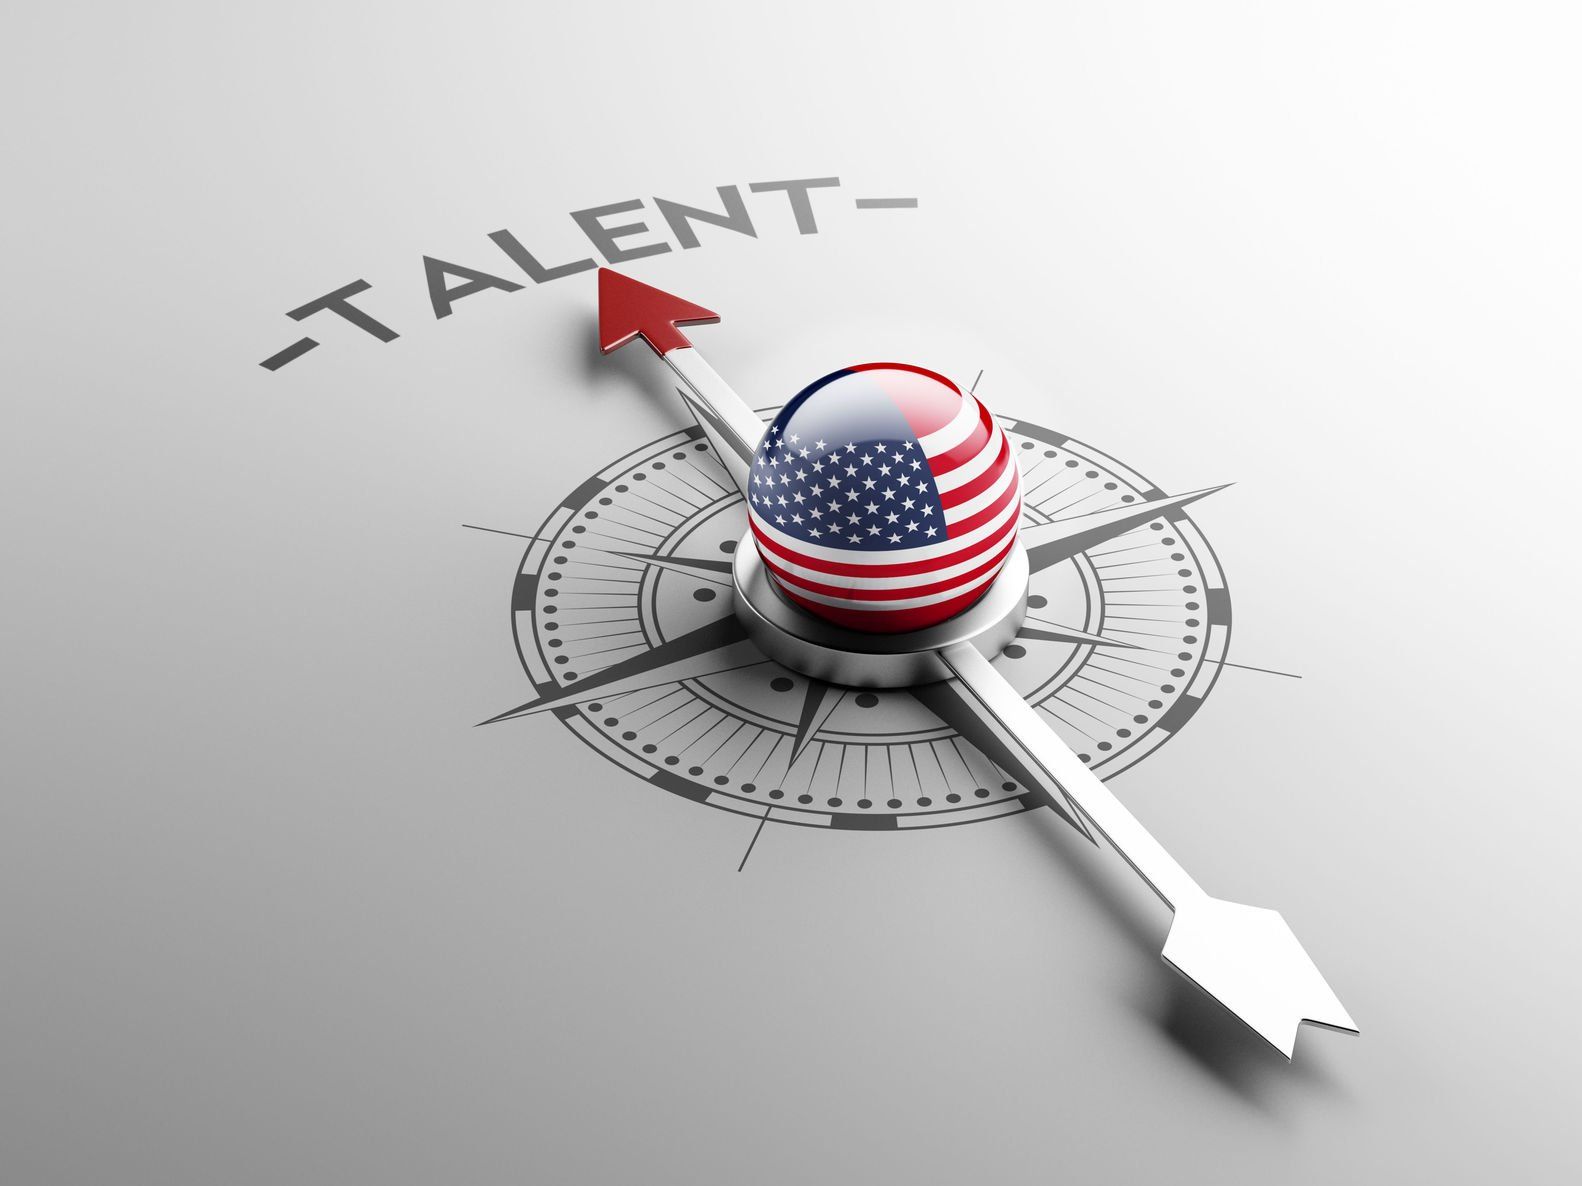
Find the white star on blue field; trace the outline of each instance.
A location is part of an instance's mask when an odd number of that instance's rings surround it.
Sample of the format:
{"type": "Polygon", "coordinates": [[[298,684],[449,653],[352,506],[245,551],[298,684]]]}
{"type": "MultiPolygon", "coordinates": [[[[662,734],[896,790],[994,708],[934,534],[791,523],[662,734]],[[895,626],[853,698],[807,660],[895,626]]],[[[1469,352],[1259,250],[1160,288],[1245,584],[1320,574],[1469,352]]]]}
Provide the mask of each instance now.
{"type": "Polygon", "coordinates": [[[749,497],[758,515],[784,534],[812,544],[856,551],[887,551],[917,547],[946,537],[943,509],[929,467],[915,438],[851,441],[806,440],[794,433],[783,437],[779,425],[770,426],[756,454],[749,497]]]}

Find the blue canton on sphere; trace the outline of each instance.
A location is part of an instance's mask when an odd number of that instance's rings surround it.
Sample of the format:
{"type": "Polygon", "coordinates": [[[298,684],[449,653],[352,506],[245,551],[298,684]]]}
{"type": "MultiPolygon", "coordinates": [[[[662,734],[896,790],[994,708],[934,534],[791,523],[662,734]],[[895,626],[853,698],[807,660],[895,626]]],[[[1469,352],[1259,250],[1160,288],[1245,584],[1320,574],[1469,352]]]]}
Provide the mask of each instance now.
{"type": "Polygon", "coordinates": [[[800,425],[788,433],[778,422],[770,426],[755,458],[750,501],[759,514],[789,536],[828,547],[868,551],[899,550],[943,536],[943,507],[921,450],[897,411],[898,426],[842,423],[838,417],[829,417],[823,433],[807,440],[800,425]]]}

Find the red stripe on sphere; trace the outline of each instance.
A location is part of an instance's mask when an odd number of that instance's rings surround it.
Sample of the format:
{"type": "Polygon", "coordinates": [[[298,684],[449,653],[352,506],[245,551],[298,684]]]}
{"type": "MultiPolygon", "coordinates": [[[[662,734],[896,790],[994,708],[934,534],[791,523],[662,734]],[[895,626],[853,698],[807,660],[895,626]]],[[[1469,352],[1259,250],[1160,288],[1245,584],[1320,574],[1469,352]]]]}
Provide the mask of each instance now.
{"type": "Polygon", "coordinates": [[[796,591],[849,600],[875,602],[907,600],[944,593],[960,585],[971,583],[999,567],[1004,561],[1014,543],[1014,536],[1008,535],[1001,538],[988,557],[970,569],[943,581],[890,588],[855,587],[839,584],[820,583],[789,571],[767,558],[764,564],[782,581],[782,587],[794,587],[796,591]]]}
{"type": "Polygon", "coordinates": [[[920,609],[873,612],[826,606],[800,597],[786,589],[784,595],[821,619],[865,633],[899,633],[924,629],[956,615],[974,604],[983,594],[985,586],[970,591],[956,598],[920,609]]]}
{"type": "Polygon", "coordinates": [[[993,419],[987,408],[978,404],[979,420],[965,440],[946,451],[929,457],[929,465],[936,477],[942,476],[971,460],[992,442],[995,427],[993,419]]]}
{"type": "Polygon", "coordinates": [[[1003,434],[997,434],[1000,442],[1000,448],[995,459],[984,472],[961,486],[941,494],[941,501],[946,509],[965,503],[990,489],[1003,476],[1011,462],[1011,453],[1009,441],[1003,434]]]}
{"type": "Polygon", "coordinates": [[[987,507],[966,519],[950,524],[948,534],[953,537],[964,535],[990,522],[1013,501],[1020,499],[1019,481],[1011,480],[1001,494],[987,507]]]}

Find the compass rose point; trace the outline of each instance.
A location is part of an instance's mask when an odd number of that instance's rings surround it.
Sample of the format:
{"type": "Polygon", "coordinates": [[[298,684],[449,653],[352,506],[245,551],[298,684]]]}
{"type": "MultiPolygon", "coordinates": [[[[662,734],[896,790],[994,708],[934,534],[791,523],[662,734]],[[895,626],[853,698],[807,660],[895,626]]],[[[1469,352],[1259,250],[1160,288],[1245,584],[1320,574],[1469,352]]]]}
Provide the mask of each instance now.
{"type": "Polygon", "coordinates": [[[1172,496],[1158,495],[1118,506],[1074,515],[1065,515],[1021,526],[1021,538],[1034,571],[1039,571],[1126,534],[1155,519],[1229,487],[1231,482],[1172,496]]]}

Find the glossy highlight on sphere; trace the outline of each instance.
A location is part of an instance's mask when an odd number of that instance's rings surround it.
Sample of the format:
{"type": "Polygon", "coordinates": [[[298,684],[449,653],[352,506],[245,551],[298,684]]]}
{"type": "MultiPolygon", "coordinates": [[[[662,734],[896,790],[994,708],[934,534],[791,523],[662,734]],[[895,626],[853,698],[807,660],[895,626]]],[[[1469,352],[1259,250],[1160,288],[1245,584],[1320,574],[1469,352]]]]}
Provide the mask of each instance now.
{"type": "Polygon", "coordinates": [[[749,523],[760,554],[776,588],[792,602],[820,618],[848,628],[881,634],[924,629],[964,611],[983,595],[1014,548],[1021,507],[1020,475],[1004,432],[978,399],[938,373],[902,363],[869,363],[843,368],[815,381],[793,398],[770,424],[755,452],[748,497],[749,523]]]}

